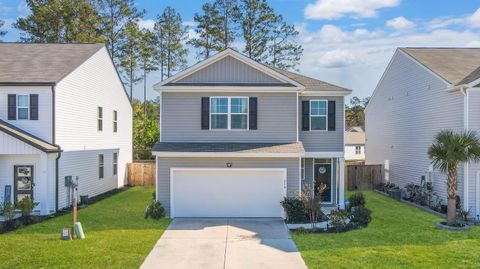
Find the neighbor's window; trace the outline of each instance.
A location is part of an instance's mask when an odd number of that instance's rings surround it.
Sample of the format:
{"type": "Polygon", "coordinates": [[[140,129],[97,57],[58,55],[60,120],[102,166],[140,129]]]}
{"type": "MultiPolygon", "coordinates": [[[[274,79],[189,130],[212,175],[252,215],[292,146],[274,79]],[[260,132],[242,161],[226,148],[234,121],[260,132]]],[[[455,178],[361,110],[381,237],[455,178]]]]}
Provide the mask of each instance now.
{"type": "Polygon", "coordinates": [[[117,175],[118,167],[118,153],[113,153],[113,175],[117,175]]]}
{"type": "Polygon", "coordinates": [[[99,154],[98,157],[98,162],[99,174],[99,178],[102,179],[104,178],[104,156],[103,154],[99,154]]]}
{"type": "Polygon", "coordinates": [[[103,109],[102,107],[98,107],[97,110],[97,130],[99,131],[103,131],[103,109]]]}
{"type": "Polygon", "coordinates": [[[17,111],[18,119],[21,120],[28,120],[29,118],[29,95],[17,95],[17,111]]]}
{"type": "Polygon", "coordinates": [[[210,128],[214,130],[216,129],[231,130],[246,130],[248,127],[248,97],[211,97],[210,102],[210,128]]]}
{"type": "Polygon", "coordinates": [[[118,124],[117,115],[118,117],[117,111],[114,110],[113,113],[113,132],[117,132],[118,124]]]}
{"type": "Polygon", "coordinates": [[[310,103],[310,129],[313,130],[327,130],[327,107],[328,101],[326,100],[311,100],[310,103]]]}
{"type": "Polygon", "coordinates": [[[356,155],[360,155],[361,153],[361,146],[356,146],[355,149],[355,153],[356,155]]]}

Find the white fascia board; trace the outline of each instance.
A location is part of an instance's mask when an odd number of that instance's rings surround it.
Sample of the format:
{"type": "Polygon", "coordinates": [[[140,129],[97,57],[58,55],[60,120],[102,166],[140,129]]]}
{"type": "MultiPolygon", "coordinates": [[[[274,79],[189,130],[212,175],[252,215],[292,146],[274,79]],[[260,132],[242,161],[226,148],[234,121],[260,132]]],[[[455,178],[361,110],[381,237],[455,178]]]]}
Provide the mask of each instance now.
{"type": "Polygon", "coordinates": [[[303,156],[303,153],[249,153],[227,152],[156,152],[154,151],[151,153],[157,157],[205,157],[209,158],[222,157],[242,157],[257,158],[255,157],[264,158],[273,158],[277,157],[282,158],[297,158],[303,156]]]}
{"type": "Polygon", "coordinates": [[[247,57],[242,54],[231,49],[227,49],[203,61],[198,63],[175,75],[169,78],[154,85],[153,88],[158,91],[165,87],[163,85],[173,82],[177,81],[207,66],[228,56],[230,56],[270,76],[275,79],[279,80],[286,83],[289,83],[296,86],[294,88],[298,90],[303,90],[305,87],[296,81],[289,78],[247,57]]]}
{"type": "Polygon", "coordinates": [[[352,92],[352,90],[335,91],[333,90],[331,91],[302,91],[300,94],[300,96],[347,96],[351,94],[352,92]]]}
{"type": "Polygon", "coordinates": [[[304,157],[309,158],[342,158],[344,157],[344,153],[343,151],[341,152],[305,152],[304,157]]]}

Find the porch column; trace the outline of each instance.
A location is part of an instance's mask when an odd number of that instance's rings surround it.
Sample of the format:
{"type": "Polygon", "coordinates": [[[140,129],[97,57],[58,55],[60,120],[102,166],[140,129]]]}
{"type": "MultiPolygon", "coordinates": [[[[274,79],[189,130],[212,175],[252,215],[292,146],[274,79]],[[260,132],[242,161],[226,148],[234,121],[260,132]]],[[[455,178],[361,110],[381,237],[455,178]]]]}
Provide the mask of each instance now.
{"type": "Polygon", "coordinates": [[[344,157],[340,157],[339,159],[338,157],[339,173],[339,203],[340,209],[344,209],[344,200],[345,190],[344,181],[345,183],[344,176],[345,161],[344,157]]]}
{"type": "Polygon", "coordinates": [[[39,206],[40,212],[43,216],[49,214],[48,201],[49,196],[47,175],[48,169],[48,157],[46,153],[41,153],[40,156],[40,166],[38,170],[39,174],[39,181],[37,187],[37,197],[35,200],[40,203],[39,206]]]}

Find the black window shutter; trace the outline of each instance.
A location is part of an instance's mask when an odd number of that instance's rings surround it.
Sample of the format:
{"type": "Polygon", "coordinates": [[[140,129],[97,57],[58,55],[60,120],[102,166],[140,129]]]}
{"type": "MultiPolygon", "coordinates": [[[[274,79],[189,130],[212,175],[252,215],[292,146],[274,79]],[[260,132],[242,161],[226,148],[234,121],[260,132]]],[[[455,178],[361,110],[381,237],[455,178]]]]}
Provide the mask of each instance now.
{"type": "Polygon", "coordinates": [[[257,130],[257,97],[250,97],[249,100],[249,129],[252,130],[257,130]]]}
{"type": "Polygon", "coordinates": [[[16,94],[8,94],[8,120],[16,120],[16,94]]]}
{"type": "Polygon", "coordinates": [[[209,97],[202,97],[201,100],[201,129],[204,130],[209,130],[209,117],[210,110],[209,105],[210,107],[210,102],[209,97]]]}
{"type": "Polygon", "coordinates": [[[328,101],[328,131],[335,131],[336,127],[336,102],[334,101],[328,101]]]}
{"type": "Polygon", "coordinates": [[[38,116],[39,108],[38,109],[39,103],[39,98],[38,94],[31,94],[30,97],[30,120],[38,120],[38,116]]]}
{"type": "Polygon", "coordinates": [[[302,101],[302,130],[305,131],[309,131],[310,129],[310,103],[307,99],[307,101],[302,101]]]}

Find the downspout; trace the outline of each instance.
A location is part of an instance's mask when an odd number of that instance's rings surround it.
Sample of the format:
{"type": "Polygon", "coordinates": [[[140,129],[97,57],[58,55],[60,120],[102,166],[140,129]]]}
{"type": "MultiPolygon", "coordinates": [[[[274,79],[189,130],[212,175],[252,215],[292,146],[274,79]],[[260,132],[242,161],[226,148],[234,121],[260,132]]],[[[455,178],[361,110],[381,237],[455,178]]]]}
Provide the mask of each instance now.
{"type": "MultiPolygon", "coordinates": [[[[469,206],[468,207],[469,195],[469,164],[467,161],[464,165],[464,200],[463,204],[464,210],[468,210],[469,206]]],[[[467,131],[469,130],[469,92],[467,87],[463,87],[462,86],[461,91],[464,97],[464,130],[467,131]]]]}
{"type": "Polygon", "coordinates": [[[57,147],[58,147],[59,151],[55,162],[55,212],[58,212],[59,194],[58,196],[59,190],[59,160],[61,156],[62,151],[60,146],[56,144],[56,123],[55,125],[56,120],[55,115],[56,115],[55,110],[55,105],[56,101],[55,94],[55,85],[52,85],[51,89],[52,91],[52,144],[57,147]]]}

